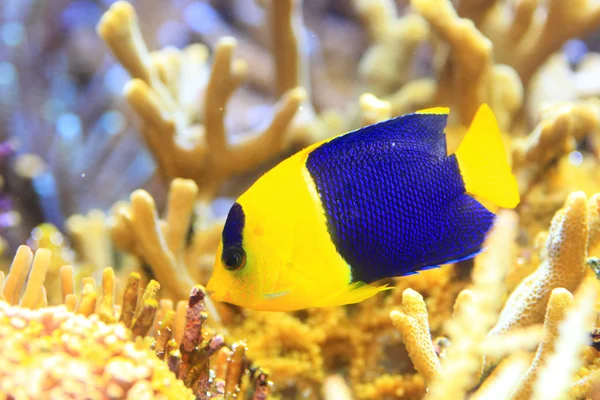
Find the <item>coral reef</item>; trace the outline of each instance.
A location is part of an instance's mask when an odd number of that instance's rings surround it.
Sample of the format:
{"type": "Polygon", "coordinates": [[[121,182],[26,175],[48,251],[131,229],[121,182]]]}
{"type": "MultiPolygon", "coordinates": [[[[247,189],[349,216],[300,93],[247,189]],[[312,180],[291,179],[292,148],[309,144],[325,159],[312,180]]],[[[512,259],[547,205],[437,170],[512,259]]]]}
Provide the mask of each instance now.
{"type": "Polygon", "coordinates": [[[361,0],[251,0],[52,2],[5,0],[0,8],[7,21],[0,21],[0,323],[0,398],[20,398],[361,399],[568,399],[598,398],[600,391],[600,281],[600,73],[600,8],[591,1],[361,0]],[[395,288],[356,305],[282,313],[257,312],[213,301],[203,287],[210,275],[226,209],[260,174],[294,151],[340,133],[426,107],[448,106],[452,109],[446,131],[449,151],[455,150],[480,103],[490,104],[502,129],[522,200],[515,211],[500,210],[483,252],[474,259],[385,281],[395,288]]]}

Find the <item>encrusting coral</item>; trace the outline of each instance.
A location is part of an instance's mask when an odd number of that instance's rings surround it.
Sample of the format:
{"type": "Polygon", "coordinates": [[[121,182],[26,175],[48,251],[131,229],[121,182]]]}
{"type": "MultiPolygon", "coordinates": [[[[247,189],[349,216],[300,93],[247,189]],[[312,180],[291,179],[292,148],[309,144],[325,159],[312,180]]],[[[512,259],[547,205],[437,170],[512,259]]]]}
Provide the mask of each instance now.
{"type": "Polygon", "coordinates": [[[141,342],[132,341],[131,332],[122,325],[106,325],[95,315],[89,318],[69,312],[62,306],[31,310],[0,302],[0,335],[3,345],[10,349],[10,357],[4,357],[0,369],[0,391],[14,398],[24,399],[45,398],[118,398],[195,399],[192,390],[188,388],[172,374],[166,364],[162,362],[141,342]]]}
{"type": "MultiPolygon", "coordinates": [[[[211,335],[212,330],[204,325],[208,317],[205,290],[200,284],[193,287],[186,307],[174,309],[171,300],[159,301],[158,294],[160,287],[159,283],[151,279],[140,297],[140,275],[131,273],[120,304],[115,301],[115,276],[112,267],[105,268],[102,276],[101,295],[98,302],[95,279],[84,277],[80,296],[74,293],[73,271],[70,265],[62,266],[60,281],[64,305],[48,308],[43,285],[51,255],[48,249],[38,249],[34,255],[27,246],[20,246],[7,277],[0,275],[0,336],[15,349],[8,361],[22,365],[23,370],[7,368],[1,371],[4,392],[25,398],[37,398],[43,390],[49,390],[52,396],[82,396],[89,386],[91,397],[128,398],[148,397],[153,398],[183,398],[218,399],[235,397],[240,392],[248,364],[244,343],[234,343],[228,356],[224,358],[216,355],[221,350],[227,350],[224,335],[211,335]],[[34,373],[37,382],[24,388],[20,377],[34,373]],[[74,369],[82,369],[68,380],[60,380],[60,371],[74,369]],[[32,361],[38,362],[42,360],[33,373],[30,366],[32,361]]],[[[253,375],[254,395],[258,398],[265,397],[271,391],[268,375],[260,369],[253,375]]]]}

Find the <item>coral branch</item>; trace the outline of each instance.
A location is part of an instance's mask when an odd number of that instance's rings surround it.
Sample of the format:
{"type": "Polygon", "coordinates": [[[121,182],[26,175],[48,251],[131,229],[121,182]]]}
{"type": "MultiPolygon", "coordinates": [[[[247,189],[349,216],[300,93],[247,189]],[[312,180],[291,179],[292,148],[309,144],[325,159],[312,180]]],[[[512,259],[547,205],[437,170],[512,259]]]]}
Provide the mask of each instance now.
{"type": "Polygon", "coordinates": [[[530,399],[533,393],[534,385],[540,371],[547,362],[549,357],[555,351],[555,342],[559,334],[559,324],[564,319],[567,309],[572,305],[573,297],[570,292],[562,288],[552,290],[548,303],[545,319],[542,339],[531,365],[526,371],[511,397],[516,400],[525,399],[530,399]]]}
{"type": "MultiPolygon", "coordinates": [[[[360,77],[365,80],[368,85],[368,89],[378,96],[387,96],[400,89],[402,85],[407,84],[412,73],[414,55],[418,47],[430,37],[430,29],[426,22],[421,16],[414,14],[408,14],[398,18],[394,2],[389,0],[355,0],[352,4],[365,24],[371,40],[371,44],[361,59],[358,72],[360,77]]],[[[416,95],[418,91],[410,91],[416,95]]],[[[394,113],[394,117],[400,114],[394,113]]]]}
{"type": "Polygon", "coordinates": [[[517,176],[519,189],[522,195],[528,192],[533,184],[538,180],[551,163],[575,148],[577,142],[600,126],[600,120],[597,110],[593,105],[586,103],[577,103],[556,106],[545,111],[542,121],[536,127],[532,133],[524,140],[515,141],[513,153],[515,175],[517,176]]]}
{"type": "Polygon", "coordinates": [[[131,330],[134,336],[145,336],[151,327],[158,308],[158,293],[160,289],[160,284],[152,279],[146,287],[140,303],[138,306],[133,318],[131,325],[131,330]]]}
{"type": "Polygon", "coordinates": [[[273,44],[273,53],[275,64],[275,93],[278,97],[284,95],[287,91],[300,86],[308,89],[310,86],[306,62],[305,60],[306,56],[302,49],[302,36],[304,28],[301,14],[303,0],[271,0],[269,9],[270,13],[270,24],[272,32],[273,44]]]}
{"type": "Polygon", "coordinates": [[[582,363],[581,358],[582,351],[589,345],[589,336],[588,329],[596,316],[594,306],[599,294],[599,285],[596,279],[590,279],[583,283],[575,295],[574,304],[558,327],[558,336],[554,344],[555,350],[549,357],[539,373],[539,377],[534,386],[535,390],[532,398],[536,400],[547,399],[561,399],[568,398],[572,381],[575,373],[582,363]]]}
{"type": "Polygon", "coordinates": [[[63,302],[67,302],[66,301],[67,296],[74,294],[74,288],[73,267],[70,265],[65,265],[61,267],[60,272],[61,287],[61,291],[63,302]]]}
{"type": "Polygon", "coordinates": [[[106,323],[113,323],[117,321],[115,314],[114,307],[115,285],[115,277],[114,270],[110,267],[108,267],[103,270],[102,281],[102,293],[97,313],[102,321],[106,323]]]}
{"type": "Polygon", "coordinates": [[[518,352],[504,360],[496,367],[492,373],[469,399],[471,400],[498,399],[508,399],[524,373],[527,369],[531,361],[531,357],[527,353],[518,352]]]}
{"type": "Polygon", "coordinates": [[[28,246],[20,245],[11,265],[10,270],[5,280],[5,284],[3,288],[3,295],[7,302],[12,305],[17,304],[20,298],[22,289],[26,281],[26,279],[31,262],[33,258],[33,254],[28,246]]]}
{"type": "Polygon", "coordinates": [[[509,297],[496,325],[490,332],[489,336],[502,335],[514,329],[543,322],[547,302],[553,289],[562,287],[569,291],[574,291],[579,285],[584,277],[586,270],[586,259],[588,240],[588,206],[585,194],[581,192],[577,192],[570,195],[566,201],[563,209],[557,212],[552,221],[546,245],[546,252],[539,267],[521,283],[509,297]]]}
{"type": "Polygon", "coordinates": [[[470,123],[480,104],[485,102],[490,103],[492,107],[500,116],[499,121],[502,128],[507,128],[511,118],[504,115],[513,113],[519,110],[522,100],[517,94],[522,93],[521,84],[516,75],[504,72],[508,67],[504,66],[500,69],[494,68],[491,41],[478,31],[472,21],[460,18],[448,0],[412,0],[411,3],[416,9],[443,38],[451,47],[451,61],[446,64],[446,70],[441,73],[440,89],[448,91],[446,100],[457,103],[461,122],[466,125],[470,123]],[[494,81],[499,74],[508,84],[496,91],[494,81]],[[511,98],[510,102],[505,101],[507,96],[511,98]],[[510,105],[509,109],[504,107],[510,105]]]}
{"type": "Polygon", "coordinates": [[[115,218],[112,222],[111,231],[116,245],[127,251],[131,251],[146,262],[151,268],[158,281],[163,283],[164,289],[176,300],[184,299],[193,285],[193,280],[185,266],[179,263],[184,245],[184,235],[180,235],[183,227],[189,227],[192,214],[192,210],[189,204],[195,188],[193,181],[177,179],[172,182],[169,194],[169,204],[175,206],[183,206],[182,209],[171,210],[167,211],[167,220],[165,226],[166,235],[160,228],[161,224],[158,218],[154,201],[146,191],[138,190],[132,193],[129,207],[124,206],[116,211],[115,218]],[[171,249],[178,249],[172,253],[171,249]]]}
{"type": "Polygon", "coordinates": [[[132,273],[129,277],[127,285],[124,292],[123,299],[123,303],[121,312],[120,317],[120,321],[124,323],[125,326],[131,326],[134,316],[138,302],[139,291],[140,283],[140,275],[136,273],[132,273]]]}
{"type": "Polygon", "coordinates": [[[246,367],[246,344],[243,342],[237,342],[232,347],[232,353],[229,358],[225,382],[226,382],[225,391],[225,399],[235,399],[240,390],[239,384],[240,385],[242,376],[246,367]]]}
{"type": "Polygon", "coordinates": [[[34,308],[38,303],[43,295],[42,288],[50,262],[51,252],[46,249],[40,249],[36,251],[30,271],[26,286],[21,299],[20,306],[27,308],[34,308]]]}
{"type": "MultiPolygon", "coordinates": [[[[245,139],[234,145],[229,144],[224,125],[224,117],[229,97],[244,79],[246,68],[245,62],[232,59],[236,42],[233,37],[221,38],[216,46],[214,60],[204,95],[204,110],[190,110],[182,93],[184,88],[176,84],[170,79],[165,66],[165,52],[149,53],[142,39],[135,12],[129,3],[118,1],[105,13],[98,25],[98,31],[113,53],[134,78],[125,87],[125,97],[142,120],[142,131],[147,144],[156,158],[162,172],[167,178],[188,177],[202,184],[200,194],[203,199],[210,197],[227,178],[257,166],[265,160],[273,157],[283,150],[285,133],[305,96],[304,90],[297,87],[286,91],[269,126],[259,134],[247,134],[245,139]],[[195,122],[204,120],[204,126],[195,122]],[[161,75],[167,83],[163,83],[161,75]]],[[[181,70],[191,72],[182,65],[188,63],[201,64],[204,60],[197,45],[180,52],[171,52],[172,62],[182,64],[181,70]]],[[[200,92],[204,84],[197,84],[198,76],[176,76],[181,80],[188,78],[196,91],[200,92]]],[[[278,1],[276,9],[285,5],[278,1]]]]}
{"type": "Polygon", "coordinates": [[[411,289],[406,289],[402,295],[402,311],[391,311],[390,316],[394,325],[402,335],[406,347],[415,367],[424,377],[428,381],[434,380],[438,375],[442,373],[440,363],[434,349],[429,330],[427,310],[422,296],[418,293],[411,289]]]}

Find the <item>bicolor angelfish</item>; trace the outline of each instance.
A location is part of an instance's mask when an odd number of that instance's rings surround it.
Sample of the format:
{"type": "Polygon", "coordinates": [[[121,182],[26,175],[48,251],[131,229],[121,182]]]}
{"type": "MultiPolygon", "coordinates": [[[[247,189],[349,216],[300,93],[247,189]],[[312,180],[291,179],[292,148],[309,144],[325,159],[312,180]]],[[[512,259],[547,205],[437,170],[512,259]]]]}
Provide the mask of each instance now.
{"type": "Polygon", "coordinates": [[[288,311],[313,307],[334,306],[359,302],[389,287],[372,285],[380,279],[406,275],[473,257],[480,251],[495,216],[491,209],[499,207],[513,208],[520,202],[517,184],[508,163],[499,128],[493,112],[484,104],[478,111],[465,137],[454,154],[447,155],[445,129],[449,110],[445,108],[428,109],[388,120],[317,143],[288,158],[262,176],[233,205],[226,219],[212,275],[207,288],[216,300],[260,310],[288,311]]]}

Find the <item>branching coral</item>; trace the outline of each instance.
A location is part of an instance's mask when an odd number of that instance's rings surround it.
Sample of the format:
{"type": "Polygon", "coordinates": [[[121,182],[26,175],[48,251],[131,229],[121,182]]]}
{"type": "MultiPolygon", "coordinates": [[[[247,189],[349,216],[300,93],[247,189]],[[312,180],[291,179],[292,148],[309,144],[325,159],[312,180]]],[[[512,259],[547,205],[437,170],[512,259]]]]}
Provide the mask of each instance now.
{"type": "Polygon", "coordinates": [[[549,355],[553,353],[555,344],[559,331],[559,324],[564,318],[567,309],[572,303],[573,297],[569,291],[563,288],[557,288],[552,291],[548,303],[545,318],[543,337],[531,366],[527,369],[513,395],[513,399],[530,399],[533,393],[533,386],[537,379],[540,369],[545,363],[549,355]]]}
{"type": "Polygon", "coordinates": [[[217,229],[211,226],[207,228],[207,237],[204,231],[196,232],[190,246],[187,245],[187,235],[192,223],[194,204],[199,190],[193,181],[179,178],[171,182],[165,219],[159,220],[153,198],[145,190],[138,190],[132,193],[129,204],[122,203],[117,206],[110,224],[111,235],[116,246],[123,250],[134,254],[145,262],[159,281],[164,283],[166,294],[175,301],[185,299],[202,271],[193,261],[198,261],[200,255],[214,251],[218,243],[220,226],[217,222],[217,229]]]}
{"type": "Polygon", "coordinates": [[[402,334],[403,341],[407,347],[410,356],[418,372],[429,382],[436,379],[442,372],[441,365],[430,337],[427,312],[425,304],[421,295],[410,289],[406,289],[403,294],[402,305],[402,311],[391,311],[390,316],[394,325],[402,334]]]}
{"type": "MultiPolygon", "coordinates": [[[[39,384],[28,386],[31,393],[24,391],[17,379],[15,386],[1,388],[7,393],[16,395],[23,393],[34,398],[41,388],[55,388],[55,395],[70,393],[70,381],[57,382],[56,369],[80,366],[93,381],[93,389],[99,393],[109,389],[108,397],[122,398],[141,395],[162,398],[160,393],[174,391],[179,395],[166,394],[168,398],[193,395],[200,399],[229,398],[240,392],[247,365],[246,348],[243,343],[234,344],[228,358],[215,357],[216,365],[211,373],[209,359],[225,346],[225,339],[220,333],[205,340],[211,330],[203,325],[208,317],[205,288],[197,284],[192,290],[183,314],[178,306],[175,312],[171,301],[158,301],[159,284],[153,280],[146,286],[140,298],[140,276],[135,273],[131,274],[120,306],[115,303],[115,276],[111,267],[103,271],[101,295],[98,302],[95,279],[83,278],[80,298],[74,293],[73,270],[71,266],[62,266],[60,282],[65,305],[49,309],[39,297],[45,298],[44,279],[51,255],[48,249],[39,249],[34,256],[28,246],[21,246],[6,280],[0,278],[0,335],[11,342],[14,329],[23,329],[26,334],[18,336],[24,340],[35,340],[33,345],[25,346],[25,341],[18,343],[10,362],[22,362],[25,369],[30,357],[38,357],[57,340],[65,346],[65,355],[49,356],[49,363],[43,363],[35,373],[40,379],[39,384]],[[126,375],[121,383],[115,374],[118,368],[135,368],[140,362],[145,368],[143,374],[126,375]],[[223,370],[225,374],[212,379],[210,374],[223,370]],[[113,386],[112,380],[123,387],[106,389],[105,385],[113,386]],[[151,374],[153,369],[157,370],[159,385],[151,374]],[[111,346],[111,351],[100,354],[103,346],[111,346]],[[68,336],[79,335],[72,344],[68,336]],[[148,355],[148,346],[158,358],[148,355]],[[28,311],[34,307],[43,307],[39,310],[28,311]],[[174,375],[165,372],[167,367],[174,375]]],[[[270,391],[270,383],[265,372],[259,369],[252,380],[254,395],[264,399],[270,391]]],[[[81,375],[76,374],[75,390],[79,390],[81,375]]],[[[6,376],[10,374],[8,370],[0,372],[6,376]]],[[[9,380],[2,385],[12,384],[9,380]]]]}
{"type": "Polygon", "coordinates": [[[573,308],[568,313],[558,328],[558,336],[555,342],[553,354],[548,357],[544,365],[539,373],[539,377],[535,385],[534,400],[547,399],[562,399],[570,397],[571,384],[574,374],[582,363],[580,356],[585,347],[589,345],[589,335],[587,331],[595,316],[594,306],[599,293],[598,281],[590,280],[583,283],[575,296],[573,308]]]}
{"type": "Polygon", "coordinates": [[[224,117],[228,100],[243,80],[247,69],[245,62],[232,59],[236,41],[232,38],[222,38],[215,49],[214,59],[206,85],[197,81],[203,77],[199,72],[206,67],[207,50],[203,46],[193,45],[182,51],[171,50],[155,53],[149,52],[142,38],[136,16],[132,6],[128,2],[118,1],[104,15],[98,26],[98,31],[117,58],[133,77],[125,90],[127,100],[142,120],[142,130],[146,142],[155,156],[163,172],[169,179],[181,177],[194,179],[200,186],[202,197],[207,198],[217,190],[222,182],[233,174],[245,171],[261,162],[278,154],[285,148],[284,134],[305,95],[304,89],[296,88],[286,92],[270,125],[262,132],[234,145],[228,143],[224,122],[224,117]],[[191,108],[190,94],[204,86],[205,91],[202,111],[191,108]],[[162,58],[168,61],[161,67],[162,58]]]}
{"type": "Polygon", "coordinates": [[[586,135],[597,129],[600,123],[600,115],[597,107],[593,104],[583,102],[574,104],[556,105],[543,113],[541,121],[527,138],[515,141],[513,152],[513,161],[515,173],[517,177],[519,189],[522,195],[526,194],[534,183],[540,179],[541,175],[548,168],[550,164],[576,147],[576,143],[586,135]]]}
{"type": "Polygon", "coordinates": [[[526,278],[515,290],[508,299],[496,325],[490,332],[490,336],[501,335],[513,329],[539,323],[543,321],[546,305],[553,289],[561,287],[573,292],[579,285],[586,274],[586,266],[589,225],[588,221],[589,217],[588,204],[585,194],[578,192],[569,196],[563,209],[556,213],[551,225],[546,245],[545,256],[537,270],[526,278]]]}
{"type": "Polygon", "coordinates": [[[534,73],[551,54],[558,50],[565,41],[571,38],[584,36],[596,29],[600,21],[600,7],[588,0],[579,0],[575,2],[565,2],[558,0],[543,2],[527,0],[515,3],[509,2],[498,2],[498,4],[482,25],[482,29],[495,44],[495,56],[501,62],[512,66],[518,73],[526,86],[534,73]]]}
{"type": "Polygon", "coordinates": [[[516,74],[510,67],[501,65],[494,65],[493,48],[492,42],[479,32],[471,20],[460,19],[449,0],[413,0],[411,3],[416,9],[450,46],[450,58],[440,73],[439,96],[438,101],[448,104],[456,104],[460,114],[460,122],[466,125],[470,123],[479,105],[484,102],[488,102],[496,113],[501,127],[505,129],[510,126],[514,113],[520,109],[522,103],[523,91],[520,80],[516,74]]]}
{"type": "Polygon", "coordinates": [[[364,23],[371,41],[371,45],[362,57],[359,68],[359,75],[366,83],[369,89],[379,96],[391,95],[393,90],[397,89],[408,81],[414,65],[413,60],[413,55],[419,46],[429,38],[429,27],[422,17],[415,14],[409,14],[399,17],[395,7],[392,1],[384,0],[370,1],[358,0],[354,2],[354,7],[364,23]]]}

